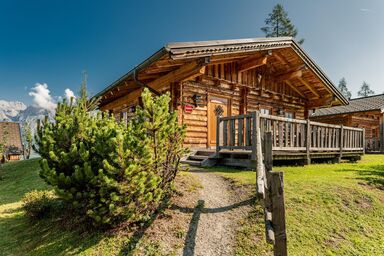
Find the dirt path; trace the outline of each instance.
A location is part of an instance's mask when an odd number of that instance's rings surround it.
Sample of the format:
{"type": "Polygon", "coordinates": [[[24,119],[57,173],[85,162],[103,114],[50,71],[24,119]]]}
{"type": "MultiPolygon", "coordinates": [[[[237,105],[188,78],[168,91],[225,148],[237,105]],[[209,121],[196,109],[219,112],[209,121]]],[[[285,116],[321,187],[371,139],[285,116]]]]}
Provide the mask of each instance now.
{"type": "Polygon", "coordinates": [[[230,182],[218,175],[194,169],[193,174],[199,177],[202,187],[197,207],[194,209],[192,218],[187,236],[186,243],[183,252],[183,256],[196,255],[203,255],[207,256],[214,255],[234,255],[234,250],[235,238],[238,221],[246,216],[250,208],[250,200],[242,200],[234,191],[230,186],[230,182]]]}

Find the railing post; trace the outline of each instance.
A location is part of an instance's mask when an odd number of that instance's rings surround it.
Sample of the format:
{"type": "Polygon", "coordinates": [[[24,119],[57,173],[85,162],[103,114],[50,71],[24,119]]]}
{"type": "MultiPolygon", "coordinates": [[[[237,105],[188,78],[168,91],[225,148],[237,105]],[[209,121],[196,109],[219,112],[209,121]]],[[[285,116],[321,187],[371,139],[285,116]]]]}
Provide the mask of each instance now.
{"type": "Polygon", "coordinates": [[[343,155],[344,139],[344,125],[341,125],[340,130],[340,148],[339,161],[340,163],[343,155]]]}
{"type": "Polygon", "coordinates": [[[311,126],[310,121],[311,120],[307,119],[306,130],[306,164],[311,164],[310,150],[311,146],[311,126]]]}
{"type": "Polygon", "coordinates": [[[220,155],[219,154],[220,148],[220,120],[221,122],[220,117],[221,116],[217,115],[216,128],[216,156],[220,155]]]}
{"type": "Polygon", "coordinates": [[[252,121],[253,125],[252,134],[252,149],[251,160],[256,160],[257,158],[257,133],[258,129],[260,126],[260,115],[259,111],[254,111],[256,112],[252,112],[252,121]]]}
{"type": "Polygon", "coordinates": [[[383,113],[380,117],[380,137],[379,135],[380,143],[380,152],[383,153],[384,153],[384,115],[383,113]]]}
{"type": "Polygon", "coordinates": [[[364,155],[366,152],[366,148],[365,143],[366,145],[365,132],[366,134],[365,128],[363,128],[362,135],[362,141],[361,139],[362,143],[363,151],[364,155]]]}

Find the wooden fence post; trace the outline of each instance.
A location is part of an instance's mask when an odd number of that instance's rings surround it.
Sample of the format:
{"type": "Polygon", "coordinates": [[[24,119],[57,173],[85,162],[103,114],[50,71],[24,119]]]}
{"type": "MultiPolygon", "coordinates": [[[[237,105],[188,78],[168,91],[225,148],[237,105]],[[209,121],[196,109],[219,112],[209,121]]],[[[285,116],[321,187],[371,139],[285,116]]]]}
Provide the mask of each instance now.
{"type": "Polygon", "coordinates": [[[283,172],[272,172],[273,165],[272,136],[272,132],[267,132],[264,137],[264,144],[263,148],[264,154],[265,176],[264,181],[264,211],[265,225],[266,239],[268,243],[272,243],[274,246],[274,256],[287,256],[287,245],[286,226],[285,217],[284,194],[283,172]]]}
{"type": "Polygon", "coordinates": [[[310,150],[311,146],[311,128],[310,121],[311,120],[307,119],[306,130],[306,164],[311,164],[310,150]]]}
{"type": "Polygon", "coordinates": [[[285,217],[284,194],[284,189],[283,172],[271,172],[269,176],[270,180],[271,191],[272,203],[272,220],[275,239],[274,248],[274,256],[287,256],[287,245],[286,226],[285,217]]]}
{"type": "Polygon", "coordinates": [[[266,239],[267,243],[274,244],[275,240],[274,232],[273,228],[272,219],[272,206],[271,193],[270,188],[268,183],[270,174],[272,170],[273,166],[272,137],[272,132],[267,132],[264,137],[263,149],[264,155],[265,176],[264,177],[264,196],[263,200],[264,208],[264,215],[265,225],[266,239]]]}
{"type": "Polygon", "coordinates": [[[258,111],[254,111],[256,112],[252,112],[252,122],[253,126],[252,133],[252,149],[251,160],[256,160],[257,158],[257,128],[260,127],[260,121],[259,119],[260,115],[258,111]]]}

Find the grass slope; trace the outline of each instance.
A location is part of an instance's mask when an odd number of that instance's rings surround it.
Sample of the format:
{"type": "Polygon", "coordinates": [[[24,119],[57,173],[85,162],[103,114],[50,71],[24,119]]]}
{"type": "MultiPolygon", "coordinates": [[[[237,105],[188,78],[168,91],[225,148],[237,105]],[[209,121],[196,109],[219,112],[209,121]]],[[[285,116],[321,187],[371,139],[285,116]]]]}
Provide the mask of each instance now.
{"type": "MultiPolygon", "coordinates": [[[[357,163],[327,164],[320,164],[302,167],[277,167],[275,168],[284,171],[288,244],[289,255],[383,255],[384,249],[384,155],[368,155],[357,163]]],[[[271,255],[271,247],[265,244],[263,216],[261,207],[256,204],[255,209],[247,219],[243,220],[242,227],[237,238],[237,255],[271,255]]],[[[255,173],[251,171],[242,171],[224,168],[214,168],[213,171],[235,180],[240,184],[255,184],[255,173]]]]}
{"type": "MultiPolygon", "coordinates": [[[[38,159],[31,160],[8,163],[0,170],[0,255],[92,255],[174,255],[173,251],[183,246],[190,216],[183,214],[179,217],[175,211],[167,209],[154,222],[144,235],[139,232],[137,236],[128,230],[122,230],[105,232],[89,231],[85,230],[77,223],[71,223],[71,220],[64,220],[59,217],[48,218],[32,223],[25,215],[21,208],[21,199],[25,193],[35,189],[50,189],[38,175],[39,169],[38,159]],[[167,239],[172,243],[162,244],[161,239],[167,239]],[[156,232],[161,234],[162,238],[156,237],[156,232]]],[[[198,194],[199,184],[189,173],[181,173],[177,178],[176,187],[182,187],[184,196],[176,195],[173,200],[185,200],[193,198],[191,204],[195,202],[194,194],[198,194]]]]}

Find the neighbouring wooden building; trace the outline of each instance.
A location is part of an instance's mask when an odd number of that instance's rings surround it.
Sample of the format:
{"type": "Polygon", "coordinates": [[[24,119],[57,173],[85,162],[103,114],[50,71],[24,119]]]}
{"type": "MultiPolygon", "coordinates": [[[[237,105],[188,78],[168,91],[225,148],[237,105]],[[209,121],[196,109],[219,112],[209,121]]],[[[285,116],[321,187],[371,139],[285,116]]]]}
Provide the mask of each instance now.
{"type": "MultiPolygon", "coordinates": [[[[273,38],[203,41],[197,42],[171,43],[162,48],[150,57],[95,96],[101,98],[100,109],[114,114],[118,120],[125,120],[134,114],[135,106],[139,105],[141,92],[146,87],[155,93],[169,92],[171,96],[173,109],[179,110],[179,121],[187,125],[185,145],[193,149],[212,148],[218,146],[217,139],[221,140],[226,139],[226,132],[218,136],[217,116],[218,112],[221,117],[243,115],[256,111],[264,115],[275,116],[289,120],[306,120],[313,109],[349,104],[348,102],[318,66],[294,40],[286,38],[273,38]]],[[[280,140],[279,148],[293,148],[293,142],[289,145],[288,134],[299,143],[299,135],[292,132],[298,132],[304,127],[288,129],[288,125],[277,131],[274,137],[276,141],[280,140]]],[[[237,144],[243,143],[239,131],[245,127],[238,120],[230,122],[237,137],[230,141],[237,144]]],[[[230,149],[243,148],[237,146],[230,149]]],[[[303,130],[300,136],[304,136],[303,130]]],[[[304,143],[302,138],[300,143],[304,143]]]]}
{"type": "Polygon", "coordinates": [[[315,111],[311,117],[312,120],[331,124],[343,125],[347,126],[363,128],[365,129],[366,152],[380,152],[384,153],[384,94],[367,97],[352,99],[349,105],[345,106],[339,106],[328,108],[323,108],[315,111]]]}
{"type": "Polygon", "coordinates": [[[0,156],[0,161],[4,162],[5,161],[14,161],[19,160],[21,159],[23,155],[24,149],[22,141],[20,124],[15,122],[0,122],[0,143],[5,145],[5,150],[4,155],[0,156]]]}

